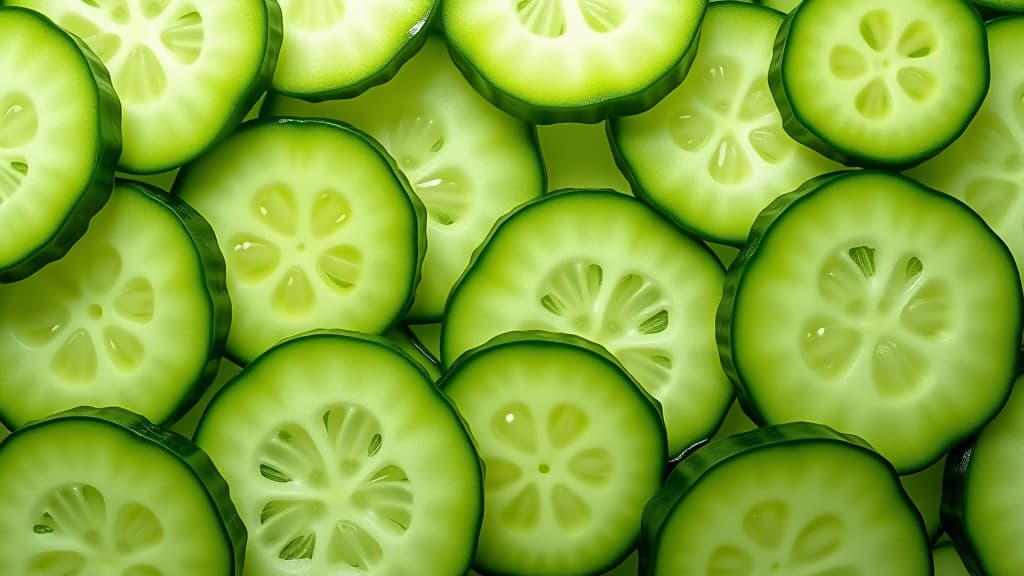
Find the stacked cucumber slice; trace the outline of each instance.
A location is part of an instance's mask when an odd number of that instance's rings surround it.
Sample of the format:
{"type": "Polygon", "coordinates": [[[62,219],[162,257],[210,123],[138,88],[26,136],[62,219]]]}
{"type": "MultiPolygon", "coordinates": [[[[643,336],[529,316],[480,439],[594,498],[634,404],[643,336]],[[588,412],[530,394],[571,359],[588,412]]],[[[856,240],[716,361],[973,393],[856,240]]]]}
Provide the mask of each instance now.
{"type": "Polygon", "coordinates": [[[1024,6],[1007,0],[156,0],[0,0],[0,530],[0,574],[36,576],[312,576],[852,575],[1022,574],[1021,442],[1024,271],[1024,73],[1024,6]]]}

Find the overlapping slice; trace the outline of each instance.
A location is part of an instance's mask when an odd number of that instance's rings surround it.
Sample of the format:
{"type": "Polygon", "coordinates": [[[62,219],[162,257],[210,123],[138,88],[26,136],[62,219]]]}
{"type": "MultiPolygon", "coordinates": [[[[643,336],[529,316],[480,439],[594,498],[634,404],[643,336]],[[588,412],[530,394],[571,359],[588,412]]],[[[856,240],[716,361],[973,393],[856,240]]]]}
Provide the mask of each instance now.
{"type": "Polygon", "coordinates": [[[79,405],[126,407],[157,423],[168,421],[187,409],[214,376],[229,326],[230,306],[224,284],[224,261],[208,224],[184,203],[144,184],[119,181],[110,199],[93,220],[86,234],[61,258],[22,281],[0,285],[0,365],[4,366],[4,376],[0,381],[0,419],[12,427],[79,405]]]}
{"type": "Polygon", "coordinates": [[[245,565],[247,576],[350,574],[465,574],[471,561],[482,516],[483,473],[473,444],[457,413],[420,367],[384,339],[351,333],[319,332],[285,341],[250,364],[216,396],[200,422],[195,439],[226,477],[250,536],[245,565]]]}

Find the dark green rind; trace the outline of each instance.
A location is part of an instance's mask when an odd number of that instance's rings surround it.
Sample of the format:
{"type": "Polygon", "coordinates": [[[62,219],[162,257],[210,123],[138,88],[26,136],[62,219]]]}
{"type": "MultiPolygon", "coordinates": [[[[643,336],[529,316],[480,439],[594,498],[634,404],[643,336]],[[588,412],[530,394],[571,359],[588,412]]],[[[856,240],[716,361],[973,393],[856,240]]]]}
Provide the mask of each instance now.
{"type": "MultiPolygon", "coordinates": [[[[412,275],[406,303],[398,311],[382,332],[398,324],[412,305],[412,299],[422,274],[422,263],[426,248],[426,228],[427,216],[425,207],[416,194],[413,188],[395,160],[380,143],[364,132],[344,122],[320,118],[265,117],[248,121],[239,126],[237,132],[257,129],[265,125],[289,125],[328,126],[355,135],[380,155],[391,169],[397,181],[405,192],[416,223],[415,245],[412,249],[415,256],[415,268],[412,275]]],[[[194,163],[182,167],[174,181],[170,194],[175,197],[180,197],[181,190],[190,186],[191,173],[194,163]]],[[[240,366],[244,366],[250,362],[225,345],[224,356],[240,366]]],[[[219,246],[214,238],[213,244],[220,253],[219,246]]]]}
{"type": "MultiPolygon", "coordinates": [[[[640,556],[639,572],[641,576],[653,576],[655,567],[653,561],[661,545],[662,530],[677,506],[704,477],[716,467],[742,457],[746,454],[763,449],[808,444],[836,444],[849,449],[861,451],[875,459],[881,467],[887,468],[891,472],[893,483],[908,509],[918,515],[923,542],[928,542],[926,529],[913,503],[900,486],[895,468],[866,442],[857,436],[841,433],[823,425],[806,422],[794,422],[773,426],[767,426],[712,442],[694,452],[673,469],[662,489],[648,503],[643,513],[639,551],[640,556]]],[[[931,551],[925,548],[922,552],[931,566],[931,551]]]]}
{"type": "Polygon", "coordinates": [[[1020,0],[971,0],[972,3],[976,5],[980,11],[985,10],[986,12],[994,15],[993,11],[1024,12],[1024,1],[1020,0]]]}
{"type": "MultiPolygon", "coordinates": [[[[761,244],[776,222],[784,218],[787,209],[813,195],[816,190],[825,188],[836,180],[863,172],[879,172],[870,170],[848,170],[830,173],[812,178],[792,192],[780,196],[762,211],[754,222],[749,239],[727,270],[722,297],[716,316],[716,337],[721,362],[727,376],[733,383],[737,398],[745,414],[760,427],[767,424],[745,384],[745,378],[735,362],[732,338],[732,333],[735,327],[733,312],[737,296],[743,287],[744,272],[747,266],[755,260],[761,244]]],[[[966,216],[975,218],[981,227],[989,228],[979,215],[958,199],[930,188],[897,173],[881,172],[896,178],[912,182],[922,192],[961,206],[966,216]]],[[[922,470],[965,439],[960,438],[943,447],[930,461],[924,461],[899,473],[906,474],[922,470]]],[[[1007,385],[1006,394],[994,409],[989,419],[997,414],[1009,397],[1012,386],[1007,385]]],[[[1018,317],[1017,334],[1024,334],[1024,317],[1018,317]]],[[[1018,340],[1016,353],[1019,362],[1024,360],[1024,352],[1018,340]]],[[[993,237],[1012,260],[1009,250],[993,233],[993,237]]],[[[1016,375],[1024,366],[1015,366],[1011,374],[1016,375]]],[[[1017,309],[1024,310],[1024,296],[1017,309]]],[[[1019,295],[1021,278],[1017,278],[1019,295]]]]}
{"type": "Polygon", "coordinates": [[[975,551],[971,536],[965,524],[965,519],[967,514],[966,489],[970,474],[970,469],[974,446],[973,441],[953,449],[947,458],[943,479],[943,492],[940,515],[944,529],[951,539],[965,566],[971,574],[981,575],[990,574],[975,551]]]}
{"type": "Polygon", "coordinates": [[[280,94],[303,99],[310,102],[319,102],[332,99],[352,98],[361,94],[370,88],[385,83],[394,77],[405,63],[416,54],[426,41],[427,37],[441,19],[438,17],[440,0],[435,0],[426,16],[422,19],[410,30],[406,41],[385,65],[374,74],[352,84],[331,87],[315,92],[294,91],[270,85],[271,94],[280,94]]]}
{"type": "MultiPolygon", "coordinates": [[[[846,166],[898,170],[907,169],[937,154],[960,136],[983,103],[988,91],[989,78],[988,53],[987,46],[977,46],[978,53],[984,55],[985,65],[984,76],[984,89],[974,96],[970,111],[959,128],[951,132],[946,139],[932,143],[931,147],[905,157],[890,158],[874,155],[868,150],[857,150],[847,149],[829,140],[806,121],[792,105],[785,77],[785,57],[790,31],[802,13],[801,5],[822,0],[804,0],[797,8],[787,14],[777,35],[769,72],[769,88],[783,119],[783,128],[793,139],[846,166]]],[[[985,43],[984,23],[979,13],[973,11],[977,26],[982,29],[980,40],[985,43]]],[[[962,46],[957,49],[967,50],[962,46]]]]}
{"type": "MultiPolygon", "coordinates": [[[[632,391],[645,400],[645,405],[651,408],[653,421],[661,423],[662,434],[658,435],[662,453],[666,456],[661,460],[664,465],[662,475],[667,471],[668,453],[667,435],[665,434],[660,403],[642,388],[619,361],[601,345],[575,335],[538,330],[526,330],[509,332],[496,336],[487,342],[462,354],[444,374],[438,382],[438,386],[447,393],[449,385],[457,384],[461,368],[466,365],[484,359],[491,354],[506,348],[522,348],[524,355],[529,355],[530,348],[543,347],[558,347],[588,355],[622,373],[624,378],[632,383],[632,391]]],[[[636,549],[636,542],[631,542],[616,555],[614,560],[596,570],[594,574],[600,574],[613,569],[636,549]]],[[[490,571],[487,566],[474,566],[474,570],[481,575],[496,576],[504,576],[503,573],[490,571]]],[[[462,385],[474,385],[473,381],[462,385]]]]}
{"type": "Polygon", "coordinates": [[[95,92],[98,105],[97,132],[99,141],[93,163],[94,169],[90,183],[80,192],[78,200],[68,211],[62,224],[54,231],[51,237],[20,261],[11,263],[0,263],[0,283],[7,283],[23,279],[42,268],[47,263],[60,259],[85,232],[91,219],[108,201],[113,188],[114,172],[121,154],[122,138],[120,101],[113,88],[108,70],[102,61],[81,39],[65,31],[41,13],[20,7],[4,7],[0,1],[0,11],[16,11],[35,18],[53,29],[54,36],[62,35],[81,53],[83,65],[89,69],[95,81],[95,92]]]}
{"type": "MultiPolygon", "coordinates": [[[[501,90],[490,80],[478,71],[457,44],[449,40],[447,44],[453,62],[474,89],[495,106],[503,111],[533,124],[550,124],[566,122],[588,123],[593,124],[618,116],[637,114],[648,110],[679,85],[688,73],[696,54],[700,33],[698,25],[686,51],[680,55],[680,59],[642,90],[631,94],[605,98],[578,106],[566,107],[543,106],[534,104],[501,90]]],[[[708,2],[701,0],[703,4],[700,16],[702,20],[708,2]]],[[[537,78],[538,82],[557,82],[557,79],[537,78]]],[[[438,27],[444,30],[445,22],[443,16],[438,27]]]]}
{"type": "Polygon", "coordinates": [[[173,458],[189,472],[208,497],[209,508],[215,512],[221,523],[224,545],[231,550],[232,567],[230,572],[231,576],[242,576],[247,538],[247,530],[242,522],[230,497],[229,487],[207,455],[197,446],[184,437],[154,425],[142,416],[118,407],[99,408],[82,406],[29,423],[0,442],[0,450],[8,443],[17,442],[21,438],[34,433],[45,432],[46,426],[63,421],[78,421],[93,425],[112,427],[140,442],[151,444],[167,453],[168,457],[173,458]]]}

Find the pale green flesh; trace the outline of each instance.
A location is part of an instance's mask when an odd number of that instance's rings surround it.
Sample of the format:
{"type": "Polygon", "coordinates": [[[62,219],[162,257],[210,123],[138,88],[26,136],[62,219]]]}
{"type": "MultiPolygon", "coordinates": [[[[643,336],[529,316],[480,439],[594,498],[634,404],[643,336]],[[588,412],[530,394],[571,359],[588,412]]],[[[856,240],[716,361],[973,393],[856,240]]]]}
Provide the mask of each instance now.
{"type": "Polygon", "coordinates": [[[476,453],[456,414],[413,361],[382,342],[332,335],[298,339],[277,347],[246,368],[214,399],[199,425],[196,440],[224,474],[249,534],[246,563],[247,576],[286,574],[316,576],[331,573],[417,574],[458,574],[468,568],[479,523],[482,480],[476,453]],[[444,530],[437,530],[437,519],[444,518],[444,530]]]}
{"type": "Polygon", "coordinates": [[[984,33],[978,17],[968,3],[957,0],[845,0],[802,4],[796,13],[782,57],[782,78],[787,98],[799,120],[820,138],[841,150],[899,163],[935,151],[956,136],[973,115],[987,84],[988,72],[984,33]]]}
{"type": "Polygon", "coordinates": [[[714,336],[714,314],[721,295],[724,272],[712,253],[635,199],[612,192],[586,191],[550,196],[514,214],[499,227],[453,293],[442,332],[443,364],[449,367],[458,355],[507,330],[541,329],[576,334],[602,345],[615,355],[645,389],[662,403],[672,455],[709,436],[729,405],[733,393],[718,359],[714,336]]]}
{"type": "Polygon", "coordinates": [[[1024,176],[1024,71],[1019,64],[1019,56],[1024,48],[1024,16],[996,21],[987,27],[992,76],[987,97],[976,117],[957,140],[937,156],[907,171],[908,175],[930,186],[959,198],[977,211],[1004,241],[1014,255],[1020,271],[1024,271],[1024,176]]]}
{"type": "Polygon", "coordinates": [[[92,184],[100,147],[98,86],[84,57],[70,38],[19,11],[0,11],[0,131],[0,229],[4,232],[0,246],[0,269],[20,263],[51,241],[92,184]]]}
{"type": "Polygon", "coordinates": [[[279,59],[272,83],[273,89],[294,94],[326,92],[356,85],[371,79],[388,67],[413,36],[420,33],[420,29],[437,2],[433,0],[375,0],[371,2],[355,2],[343,0],[280,0],[285,31],[279,59]]]}
{"type": "Polygon", "coordinates": [[[364,138],[330,123],[265,123],[244,128],[206,154],[177,179],[175,191],[211,223],[225,257],[233,314],[227,346],[229,354],[243,365],[287,336],[319,328],[335,328],[377,333],[389,329],[408,304],[419,260],[420,223],[407,189],[383,155],[364,138]]]}
{"type": "Polygon", "coordinates": [[[167,170],[182,164],[204,150],[225,128],[224,123],[250,95],[251,84],[262,68],[267,45],[268,14],[265,0],[249,0],[226,2],[200,2],[192,0],[96,0],[72,2],[65,0],[8,0],[6,4],[31,8],[44,14],[85,41],[105,63],[122,104],[124,147],[119,167],[128,172],[150,173],[167,170]]]}
{"type": "Polygon", "coordinates": [[[768,423],[801,420],[817,421],[864,438],[901,470],[917,470],[938,458],[949,446],[983,424],[1005,397],[1014,366],[1020,310],[1016,268],[1002,244],[981,222],[960,204],[883,173],[863,173],[835,181],[793,205],[776,220],[746,264],[731,313],[732,351],[739,376],[755,407],[768,423]]]}
{"type": "Polygon", "coordinates": [[[756,449],[722,462],[701,476],[674,509],[661,530],[652,575],[750,576],[772,574],[791,576],[924,576],[930,574],[928,543],[915,510],[906,499],[891,471],[877,458],[858,450],[822,442],[756,449]]]}
{"type": "Polygon", "coordinates": [[[604,124],[559,123],[537,126],[537,136],[546,171],[548,183],[547,188],[549,192],[565,188],[608,188],[625,193],[631,193],[630,185],[616,165],[612,155],[604,124]]]}
{"type": "Polygon", "coordinates": [[[745,242],[755,217],[775,197],[791,191],[810,178],[842,167],[795,141],[783,129],[781,116],[769,90],[768,75],[776,33],[783,20],[782,14],[763,8],[732,3],[710,5],[702,25],[702,32],[693,64],[681,85],[645,113],[611,120],[613,140],[639,187],[639,193],[695,233],[712,240],[739,245],[745,242]]]}
{"type": "Polygon", "coordinates": [[[193,576],[199,566],[209,576],[230,576],[233,555],[209,495],[188,468],[172,454],[112,425],[70,420],[9,438],[0,448],[0,550],[0,573],[25,576],[87,576],[93,574],[136,576],[193,576]]]}
{"type": "Polygon", "coordinates": [[[664,459],[663,431],[656,413],[624,372],[594,353],[562,345],[528,344],[498,346],[462,363],[444,382],[445,389],[469,425],[487,472],[485,488],[485,514],[475,563],[489,572],[547,575],[592,573],[617,562],[628,552],[639,532],[641,510],[660,485],[664,459]]]}
{"type": "Polygon", "coordinates": [[[641,92],[664,75],[683,58],[699,25],[704,1],[682,2],[670,0],[597,0],[574,2],[563,0],[530,0],[513,3],[502,0],[448,0],[442,3],[442,18],[446,35],[488,82],[502,92],[531,104],[554,107],[582,107],[591,103],[641,92]],[[555,81],[537,82],[538,73],[555,81]]]}
{"type": "Polygon", "coordinates": [[[997,417],[983,429],[973,448],[965,486],[964,505],[965,529],[979,558],[991,574],[1016,574],[1024,572],[1024,553],[1019,544],[1024,536],[1024,500],[1020,488],[1020,480],[1024,476],[1024,393],[1021,393],[1024,380],[1019,377],[1010,398],[997,417]]]}
{"type": "Polygon", "coordinates": [[[110,200],[93,220],[88,231],[64,257],[22,281],[0,285],[0,359],[6,374],[0,381],[0,396],[4,417],[15,425],[84,404],[95,406],[119,405],[160,423],[170,417],[201,376],[209,360],[213,320],[210,294],[195,243],[176,215],[129,184],[117,185],[110,200]],[[140,234],[139,222],[145,222],[144,232],[140,234]]]}
{"type": "Polygon", "coordinates": [[[950,542],[936,546],[933,550],[933,558],[934,572],[935,576],[970,576],[955,548],[950,542]]]}
{"type": "Polygon", "coordinates": [[[373,136],[393,156],[427,210],[427,248],[423,264],[423,276],[415,295],[410,317],[425,322],[439,319],[452,286],[467,266],[472,253],[500,217],[518,205],[543,194],[544,175],[533,135],[525,124],[493,108],[468,85],[451,62],[442,41],[433,36],[391,81],[355,98],[314,103],[286,97],[271,97],[261,113],[265,116],[321,116],[347,122],[373,136]]]}

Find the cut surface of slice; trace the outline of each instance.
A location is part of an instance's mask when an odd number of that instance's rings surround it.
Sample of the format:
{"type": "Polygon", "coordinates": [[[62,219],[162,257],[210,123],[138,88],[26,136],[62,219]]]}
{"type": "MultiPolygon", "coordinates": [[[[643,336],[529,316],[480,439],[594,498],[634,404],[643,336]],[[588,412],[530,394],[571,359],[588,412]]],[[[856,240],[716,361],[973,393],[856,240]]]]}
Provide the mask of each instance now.
{"type": "Polygon", "coordinates": [[[719,339],[722,361],[749,413],[758,415],[764,423],[810,420],[863,437],[903,473],[922,469],[974,432],[996,413],[1010,392],[1021,338],[1021,288],[1016,266],[1007,248],[974,212],[956,199],[890,172],[854,171],[824,176],[777,200],[756,220],[750,241],[729,270],[719,316],[719,339]]]}
{"type": "Polygon", "coordinates": [[[724,271],[711,251],[635,198],[609,190],[579,189],[556,192],[526,205],[504,219],[491,234],[452,293],[442,327],[442,362],[448,368],[460,354],[506,331],[538,329],[579,335],[608,349],[661,405],[667,429],[670,454],[677,454],[712,434],[734,395],[719,361],[715,341],[714,316],[722,291],[724,271]]]}
{"type": "Polygon", "coordinates": [[[4,234],[0,247],[0,281],[8,282],[26,277],[50,261],[60,258],[84,232],[90,219],[109,198],[115,165],[121,150],[120,105],[105,67],[85,44],[33,10],[0,7],[0,139],[0,228],[4,234]]]}
{"type": "Polygon", "coordinates": [[[501,216],[544,192],[544,169],[538,153],[535,132],[530,126],[492,107],[467,84],[450,60],[442,39],[433,35],[392,80],[355,98],[325,101],[314,104],[293,98],[271,95],[261,111],[262,116],[324,117],[348,123],[375,138],[390,153],[427,210],[427,248],[424,256],[422,276],[407,317],[418,322],[438,321],[453,284],[468,265],[471,255],[501,216]]]}
{"type": "Polygon", "coordinates": [[[453,59],[476,89],[498,107],[534,123],[575,122],[598,122],[614,115],[636,113],[651,106],[679,83],[688,70],[707,0],[590,0],[576,3],[563,0],[447,0],[441,3],[441,21],[453,59]]]}
{"type": "Polygon", "coordinates": [[[756,215],[776,197],[793,190],[810,178],[842,167],[792,139],[784,129],[767,81],[774,42],[784,15],[764,7],[735,2],[711,2],[705,16],[694,62],[684,82],[647,112],[609,120],[609,134],[617,160],[631,181],[633,192],[694,233],[713,242],[743,245],[756,215]]]}
{"type": "Polygon", "coordinates": [[[768,427],[709,443],[678,465],[644,511],[639,573],[648,576],[752,574],[810,574],[827,575],[928,576],[932,574],[931,549],[919,515],[901,488],[893,467],[859,438],[843,435],[821,425],[800,422],[768,427]]]}
{"type": "Polygon", "coordinates": [[[368,88],[391,79],[403,64],[423,45],[438,0],[379,0],[356,2],[341,0],[279,0],[283,16],[284,32],[279,59],[273,76],[272,90],[314,100],[355,96],[368,88]]]}
{"type": "Polygon", "coordinates": [[[989,86],[989,68],[985,29],[981,18],[968,0],[807,0],[798,5],[787,17],[776,44],[770,76],[773,95],[783,115],[784,127],[794,138],[843,163],[851,165],[901,167],[912,165],[938,153],[961,133],[979,108],[989,86]]]}
{"type": "Polygon", "coordinates": [[[319,332],[296,337],[276,346],[249,365],[216,396],[200,422],[195,440],[225,475],[250,536],[245,564],[247,576],[350,574],[464,574],[470,567],[482,516],[482,469],[470,436],[450,402],[411,359],[381,338],[351,333],[319,332]]]}
{"type": "Polygon", "coordinates": [[[466,354],[448,372],[440,384],[466,420],[487,472],[484,494],[485,513],[475,563],[478,570],[491,574],[520,574],[560,576],[594,574],[611,569],[630,553],[638,536],[642,509],[661,484],[667,459],[665,432],[657,406],[609,353],[582,338],[534,331],[505,333],[466,354]]]}
{"type": "Polygon", "coordinates": [[[0,365],[4,366],[4,376],[0,381],[0,419],[12,427],[81,405],[125,407],[159,424],[171,420],[189,407],[214,376],[230,324],[230,306],[225,288],[225,265],[209,225],[183,202],[147,185],[119,180],[109,201],[94,218],[87,232],[62,259],[52,262],[28,278],[0,286],[0,365]]]}
{"type": "Polygon", "coordinates": [[[33,576],[116,574],[127,576],[241,576],[246,534],[228,492],[228,487],[207,456],[181,436],[157,428],[142,417],[119,408],[77,408],[29,425],[0,442],[0,558],[0,573],[33,576]]]}
{"type": "Polygon", "coordinates": [[[270,119],[250,122],[180,172],[172,189],[210,222],[227,262],[228,285],[233,311],[227,353],[242,366],[286,337],[314,329],[331,328],[380,333],[394,325],[407,309],[419,276],[424,247],[424,210],[392,160],[376,142],[348,126],[322,119],[270,119]]]}
{"type": "Polygon", "coordinates": [[[42,13],[89,45],[107,66],[122,107],[123,148],[118,168],[129,173],[154,173],[170,170],[199,155],[220,137],[234,129],[258,97],[267,88],[277,60],[281,39],[281,12],[276,0],[241,0],[206,2],[187,0],[93,0],[74,2],[63,0],[6,0],[6,5],[27,7],[42,13]]]}

